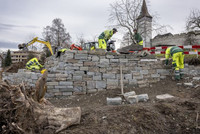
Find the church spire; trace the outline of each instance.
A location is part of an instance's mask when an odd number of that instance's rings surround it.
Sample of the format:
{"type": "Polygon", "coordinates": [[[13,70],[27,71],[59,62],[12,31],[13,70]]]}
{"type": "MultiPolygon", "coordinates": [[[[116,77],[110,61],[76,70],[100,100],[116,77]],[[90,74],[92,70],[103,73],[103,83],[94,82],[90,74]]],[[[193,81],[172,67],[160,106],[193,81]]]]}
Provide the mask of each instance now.
{"type": "Polygon", "coordinates": [[[147,1],[143,0],[143,3],[139,17],[136,19],[140,19],[144,17],[152,18],[152,17],[149,13],[147,7],[146,2],[147,1]]]}

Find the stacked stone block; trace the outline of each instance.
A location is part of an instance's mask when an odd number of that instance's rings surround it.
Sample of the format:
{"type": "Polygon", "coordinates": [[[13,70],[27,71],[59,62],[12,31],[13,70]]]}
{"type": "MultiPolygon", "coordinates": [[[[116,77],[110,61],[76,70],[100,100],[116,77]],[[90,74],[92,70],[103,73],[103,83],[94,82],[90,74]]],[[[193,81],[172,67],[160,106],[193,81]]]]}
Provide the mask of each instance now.
{"type": "MultiPolygon", "coordinates": [[[[159,59],[142,59],[138,58],[133,55],[119,55],[115,53],[106,53],[103,51],[67,51],[59,58],[55,58],[55,56],[52,56],[47,59],[45,66],[48,71],[47,88],[48,86],[47,93],[50,97],[57,96],[67,96],[75,94],[81,94],[92,93],[104,90],[115,89],[119,89],[120,87],[121,76],[120,75],[120,66],[122,66],[123,79],[123,83],[125,88],[139,87],[140,88],[145,87],[149,87],[151,83],[156,83],[161,79],[165,79],[167,75],[170,75],[170,69],[164,69],[162,63],[159,59]]],[[[23,81],[30,85],[34,86],[36,81],[41,75],[40,73],[27,72],[24,70],[19,70],[17,74],[4,73],[2,78],[10,80],[14,84],[18,84],[23,81]]],[[[196,74],[200,74],[200,68],[198,69],[191,66],[186,65],[185,72],[192,75],[196,74]]]]}
{"type": "Polygon", "coordinates": [[[3,80],[8,80],[10,83],[15,85],[16,83],[16,85],[23,82],[24,83],[29,85],[33,87],[35,87],[35,84],[36,82],[42,75],[39,73],[30,72],[24,69],[20,69],[19,68],[18,73],[3,73],[3,80]]]}
{"type": "Polygon", "coordinates": [[[115,53],[106,53],[102,51],[68,51],[59,58],[51,57],[47,60],[46,65],[45,65],[50,72],[50,77],[47,84],[48,86],[48,93],[56,96],[61,95],[82,94],[91,93],[104,90],[115,89],[120,88],[120,66],[122,66],[123,78],[123,82],[125,87],[148,87],[150,83],[154,83],[160,81],[160,77],[166,77],[168,70],[162,69],[161,61],[154,59],[142,60],[132,55],[119,55],[115,53]],[[70,86],[68,83],[61,83],[66,81],[70,82],[70,86]],[[59,77],[58,76],[58,74],[62,75],[59,77]]]}

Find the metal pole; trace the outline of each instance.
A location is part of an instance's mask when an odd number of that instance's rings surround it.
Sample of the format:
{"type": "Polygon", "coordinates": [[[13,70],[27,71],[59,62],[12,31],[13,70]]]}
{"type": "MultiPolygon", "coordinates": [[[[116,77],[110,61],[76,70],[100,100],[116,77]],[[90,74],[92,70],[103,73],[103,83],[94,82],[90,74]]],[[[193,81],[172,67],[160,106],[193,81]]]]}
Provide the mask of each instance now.
{"type": "Polygon", "coordinates": [[[122,65],[120,65],[120,70],[121,82],[121,92],[122,96],[124,93],[123,84],[123,80],[122,69],[122,65]]]}

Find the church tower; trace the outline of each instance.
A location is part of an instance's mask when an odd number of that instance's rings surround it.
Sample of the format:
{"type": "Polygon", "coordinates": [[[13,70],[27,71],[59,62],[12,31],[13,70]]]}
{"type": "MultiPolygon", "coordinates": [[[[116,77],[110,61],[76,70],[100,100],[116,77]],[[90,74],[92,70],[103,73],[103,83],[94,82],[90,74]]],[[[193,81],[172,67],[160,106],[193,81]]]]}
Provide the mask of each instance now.
{"type": "Polygon", "coordinates": [[[140,14],[137,19],[137,25],[138,33],[140,33],[143,39],[144,43],[144,45],[142,46],[147,47],[151,47],[152,31],[152,17],[149,13],[147,7],[146,2],[147,1],[143,0],[143,2],[140,14]]]}

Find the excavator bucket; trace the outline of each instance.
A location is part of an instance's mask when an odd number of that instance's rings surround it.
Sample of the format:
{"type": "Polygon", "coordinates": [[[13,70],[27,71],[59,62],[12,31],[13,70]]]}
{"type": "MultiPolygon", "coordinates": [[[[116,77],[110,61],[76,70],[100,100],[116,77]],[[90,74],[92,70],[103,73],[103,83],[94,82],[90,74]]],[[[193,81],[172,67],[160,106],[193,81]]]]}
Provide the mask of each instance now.
{"type": "Polygon", "coordinates": [[[26,48],[26,44],[24,42],[23,44],[19,44],[18,47],[20,49],[25,49],[26,48]]]}

